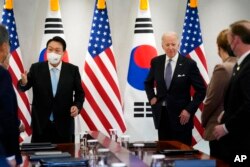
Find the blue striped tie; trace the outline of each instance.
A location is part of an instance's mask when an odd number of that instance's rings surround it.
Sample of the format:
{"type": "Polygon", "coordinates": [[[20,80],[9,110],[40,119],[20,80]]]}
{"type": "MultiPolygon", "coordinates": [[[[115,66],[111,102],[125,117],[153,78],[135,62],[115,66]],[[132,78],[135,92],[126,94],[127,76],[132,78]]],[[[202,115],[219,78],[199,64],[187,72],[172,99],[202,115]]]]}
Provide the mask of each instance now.
{"type": "Polygon", "coordinates": [[[170,59],[169,58],[168,63],[165,70],[165,80],[167,88],[168,89],[169,89],[172,77],[172,72],[171,61],[173,60],[170,59]]]}

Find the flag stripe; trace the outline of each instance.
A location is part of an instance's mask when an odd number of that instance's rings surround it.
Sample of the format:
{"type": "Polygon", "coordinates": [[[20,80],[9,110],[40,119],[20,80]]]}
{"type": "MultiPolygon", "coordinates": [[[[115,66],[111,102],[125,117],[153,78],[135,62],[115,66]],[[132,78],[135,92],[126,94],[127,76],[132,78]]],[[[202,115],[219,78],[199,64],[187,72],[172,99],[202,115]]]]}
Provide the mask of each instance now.
{"type": "MultiPolygon", "coordinates": [[[[90,90],[91,96],[93,96],[95,101],[96,101],[97,106],[103,110],[100,111],[104,111],[103,113],[108,121],[109,121],[112,126],[105,129],[103,124],[105,123],[101,122],[99,121],[101,121],[98,117],[98,113],[95,113],[95,109],[92,105],[91,107],[91,100],[90,103],[89,103],[87,95],[86,94],[86,99],[84,105],[85,110],[87,111],[89,116],[90,116],[92,120],[95,120],[95,123],[98,128],[99,131],[107,133],[107,130],[111,128],[119,127],[113,116],[111,112],[106,105],[104,101],[99,94],[98,90],[96,90],[96,89],[92,83],[87,75],[83,74],[85,76],[83,80],[85,81],[85,85],[88,90],[90,90]]],[[[102,85],[106,85],[108,84],[104,84],[102,85]]],[[[93,64],[92,66],[94,67],[93,64]]],[[[104,79],[99,79],[102,80],[104,79]]]]}
{"type": "Polygon", "coordinates": [[[47,18],[46,17],[45,22],[62,22],[62,19],[60,18],[47,18]]]}
{"type": "Polygon", "coordinates": [[[210,83],[209,82],[209,77],[207,71],[203,65],[201,64],[203,64],[200,60],[198,56],[194,50],[193,52],[192,52],[186,56],[190,58],[191,58],[196,61],[197,65],[202,76],[204,81],[205,81],[206,84],[210,83]]]}
{"type": "MultiPolygon", "coordinates": [[[[102,111],[97,104],[94,98],[90,92],[89,89],[88,90],[85,84],[83,84],[83,87],[85,91],[86,99],[88,100],[97,116],[104,126],[107,132],[108,132],[108,130],[112,127],[108,120],[106,118],[102,111]]],[[[85,70],[88,74],[88,70],[90,70],[90,69],[85,69],[85,70]]],[[[87,68],[86,66],[88,66],[89,65],[85,64],[86,65],[85,67],[87,68]]],[[[92,128],[90,124],[91,130],[92,130],[93,126],[92,128]]]]}
{"type": "Polygon", "coordinates": [[[18,108],[18,115],[19,117],[22,121],[25,127],[25,131],[26,131],[28,135],[31,135],[32,132],[30,126],[22,112],[19,106],[18,108]]]}
{"type": "MultiPolygon", "coordinates": [[[[26,94],[22,92],[18,92],[19,94],[19,95],[26,106],[26,107],[30,112],[30,107],[28,98],[26,94]]],[[[14,72],[13,71],[11,65],[8,69],[8,71],[9,71],[11,75],[14,88],[18,89],[17,88],[17,84],[18,80],[14,72]]]]}
{"type": "Polygon", "coordinates": [[[21,133],[19,137],[19,141],[22,142],[29,136],[31,135],[31,129],[30,124],[31,120],[29,99],[28,98],[27,93],[22,93],[24,92],[17,91],[17,83],[18,81],[17,76],[21,76],[21,75],[24,71],[21,54],[19,47],[18,35],[17,34],[16,30],[16,26],[13,9],[5,9],[4,7],[2,14],[2,22],[5,26],[6,24],[6,29],[8,30],[10,38],[10,50],[11,55],[10,57],[8,70],[11,76],[12,80],[13,87],[16,94],[18,106],[17,110],[19,119],[22,121],[25,126],[25,132],[21,133]]]}
{"type": "MultiPolygon", "coordinates": [[[[200,122],[200,120],[198,120],[197,115],[197,114],[196,115],[194,118],[194,122],[196,129],[199,133],[200,134],[202,135],[203,133],[203,128],[200,122]]],[[[201,113],[201,111],[197,111],[196,113],[197,113],[201,113]]],[[[201,114],[199,114],[199,115],[200,115],[201,114]]]]}
{"type": "Polygon", "coordinates": [[[94,57],[96,58],[94,59],[100,70],[103,74],[105,78],[109,83],[109,84],[113,90],[115,94],[119,100],[120,104],[121,103],[121,99],[119,90],[117,86],[117,82],[116,84],[113,78],[110,74],[110,72],[107,68],[107,67],[103,62],[100,57],[101,56],[96,56],[98,57],[94,57]]]}
{"type": "Polygon", "coordinates": [[[94,131],[98,131],[98,130],[94,123],[91,119],[87,113],[85,109],[82,109],[81,114],[82,117],[84,117],[84,120],[88,126],[89,127],[91,127],[91,130],[94,131]]]}
{"type": "Polygon", "coordinates": [[[123,118],[123,114],[122,107],[116,68],[115,58],[113,54],[112,45],[111,33],[109,23],[107,8],[101,9],[97,9],[97,0],[96,1],[94,11],[93,18],[90,35],[89,45],[84,65],[84,71],[82,75],[83,87],[86,94],[86,98],[85,102],[83,106],[87,114],[83,114],[83,118],[90,129],[97,129],[105,134],[109,134],[109,129],[114,128],[118,130],[118,134],[123,133],[126,129],[125,123],[123,118]],[[92,123],[90,119],[94,122],[94,127],[92,123]]]}
{"type": "Polygon", "coordinates": [[[16,63],[16,64],[19,69],[19,72],[20,70],[23,74],[24,70],[21,59],[20,58],[17,53],[17,49],[13,51],[12,50],[11,54],[16,63]]]}
{"type": "Polygon", "coordinates": [[[134,33],[153,33],[153,30],[134,30],[134,33]]]}
{"type": "Polygon", "coordinates": [[[62,30],[45,30],[44,33],[47,34],[63,34],[65,32],[62,30]]]}
{"type": "Polygon", "coordinates": [[[111,111],[112,111],[113,116],[117,119],[118,124],[123,131],[125,130],[125,124],[124,126],[123,121],[118,113],[118,112],[115,106],[114,105],[114,104],[110,98],[110,97],[105,90],[97,77],[93,72],[89,66],[87,65],[89,64],[84,64],[86,65],[85,68],[86,73],[90,76],[93,76],[90,78],[93,84],[98,91],[100,95],[103,98],[101,99],[105,99],[105,103],[109,109],[111,111]]]}
{"type": "Polygon", "coordinates": [[[135,28],[148,27],[152,28],[153,27],[152,24],[137,24],[136,23],[135,28]]]}
{"type": "Polygon", "coordinates": [[[152,19],[150,18],[136,18],[136,22],[149,22],[150,21],[151,23],[152,19]]]}
{"type": "Polygon", "coordinates": [[[202,63],[202,64],[206,71],[208,71],[206,61],[205,56],[202,51],[200,46],[195,49],[196,54],[199,58],[202,63]]]}
{"type": "Polygon", "coordinates": [[[61,24],[47,24],[46,23],[45,28],[63,28],[63,25],[61,24]]]}
{"type": "MultiPolygon", "coordinates": [[[[112,127],[109,128],[101,119],[100,120],[97,114],[92,106],[93,105],[89,103],[88,99],[86,99],[84,104],[84,108],[86,112],[86,114],[92,119],[90,120],[94,120],[95,127],[100,131],[105,134],[108,134],[108,129],[109,129],[112,127]]],[[[107,112],[103,112],[104,115],[105,113],[105,116],[108,121],[109,121],[108,118],[109,118],[108,115],[106,115],[107,112]]],[[[93,129],[90,124],[89,127],[89,129],[91,130],[93,129]]],[[[98,104],[99,108],[102,108],[102,105],[98,104]]],[[[112,125],[112,122],[108,122],[110,123],[111,127],[112,125]]],[[[96,98],[95,99],[97,102],[96,98]]],[[[102,111],[104,110],[103,108],[102,111]]],[[[105,111],[107,111],[106,109],[105,111]]]]}
{"type": "MultiPolygon", "coordinates": [[[[203,78],[205,84],[207,85],[209,81],[209,79],[207,69],[206,60],[203,47],[202,34],[201,34],[199,18],[198,13],[198,9],[197,7],[191,8],[189,4],[190,0],[187,0],[187,4],[185,17],[183,27],[183,31],[181,43],[180,48],[180,53],[184,56],[190,57],[191,58],[195,61],[196,61],[198,67],[200,71],[200,73],[203,78]]],[[[193,139],[193,144],[195,144],[200,140],[202,139],[203,129],[202,127],[200,118],[202,110],[202,105],[200,105],[199,108],[196,113],[193,122],[194,120],[193,139]]],[[[193,97],[194,93],[193,90],[191,90],[191,94],[193,97]]]]}
{"type": "Polygon", "coordinates": [[[111,49],[113,47],[110,47],[106,49],[105,52],[107,56],[112,64],[112,65],[116,72],[116,65],[113,53],[111,49]]]}

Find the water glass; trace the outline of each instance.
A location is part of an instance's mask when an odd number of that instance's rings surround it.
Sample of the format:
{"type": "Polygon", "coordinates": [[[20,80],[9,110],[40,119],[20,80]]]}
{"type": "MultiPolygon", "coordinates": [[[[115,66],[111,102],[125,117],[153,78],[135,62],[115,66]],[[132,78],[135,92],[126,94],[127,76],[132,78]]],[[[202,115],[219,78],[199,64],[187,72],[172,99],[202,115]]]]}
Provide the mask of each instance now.
{"type": "Polygon", "coordinates": [[[110,135],[110,139],[116,142],[117,142],[117,138],[118,138],[117,134],[117,130],[115,129],[109,129],[110,135]]]}
{"type": "Polygon", "coordinates": [[[88,133],[86,132],[82,132],[84,133],[80,133],[80,148],[82,149],[86,149],[87,147],[87,139],[88,133]]]}
{"type": "Polygon", "coordinates": [[[108,167],[109,165],[108,161],[109,157],[109,151],[111,151],[107,148],[99,148],[97,151],[98,156],[97,161],[97,167],[108,167]]]}
{"type": "Polygon", "coordinates": [[[121,138],[121,146],[127,148],[128,150],[129,144],[129,140],[130,136],[128,135],[122,135],[121,138]]]}
{"type": "Polygon", "coordinates": [[[154,154],[153,156],[152,154],[152,158],[151,167],[164,167],[165,166],[164,163],[165,155],[161,154],[154,154]]]}
{"type": "Polygon", "coordinates": [[[135,149],[135,155],[139,157],[139,159],[143,160],[144,153],[143,149],[144,147],[144,143],[134,143],[133,146],[135,149]]]}

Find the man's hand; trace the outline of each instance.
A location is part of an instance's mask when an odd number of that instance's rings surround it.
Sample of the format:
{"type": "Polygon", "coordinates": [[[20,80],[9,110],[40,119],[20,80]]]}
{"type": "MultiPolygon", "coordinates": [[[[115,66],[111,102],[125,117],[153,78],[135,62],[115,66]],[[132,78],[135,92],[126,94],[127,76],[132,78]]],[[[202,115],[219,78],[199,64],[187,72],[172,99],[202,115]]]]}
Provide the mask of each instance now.
{"type": "Polygon", "coordinates": [[[185,110],[182,110],[181,114],[179,115],[180,119],[180,123],[181,125],[185,125],[187,122],[188,124],[188,122],[190,118],[190,114],[187,110],[183,109],[185,110]]]}
{"type": "Polygon", "coordinates": [[[223,125],[225,124],[222,124],[215,126],[213,132],[213,134],[218,141],[221,137],[222,137],[226,135],[227,133],[224,128],[223,125]]]}
{"type": "Polygon", "coordinates": [[[150,104],[153,105],[155,105],[157,101],[157,99],[158,98],[154,97],[150,100],[150,104]]]}
{"type": "Polygon", "coordinates": [[[19,131],[20,133],[25,131],[25,125],[21,122],[19,127],[19,131]]]}
{"type": "Polygon", "coordinates": [[[25,72],[21,74],[21,85],[25,86],[26,85],[28,81],[27,76],[27,71],[25,71],[25,72]]]}
{"type": "Polygon", "coordinates": [[[76,106],[72,106],[70,112],[72,117],[76,117],[78,115],[79,111],[79,110],[76,106]]]}

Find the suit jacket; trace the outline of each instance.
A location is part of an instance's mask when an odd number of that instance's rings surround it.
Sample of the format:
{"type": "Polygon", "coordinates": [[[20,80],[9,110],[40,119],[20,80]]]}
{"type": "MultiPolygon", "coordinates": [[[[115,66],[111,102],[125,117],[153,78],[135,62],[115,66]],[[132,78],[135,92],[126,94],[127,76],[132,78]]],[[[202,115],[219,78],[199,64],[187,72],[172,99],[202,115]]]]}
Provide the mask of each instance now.
{"type": "Polygon", "coordinates": [[[21,164],[22,160],[17,158],[21,158],[21,156],[19,148],[19,123],[18,114],[17,101],[15,92],[13,88],[11,76],[10,76],[9,72],[0,65],[0,138],[0,142],[2,145],[5,152],[6,157],[12,156],[15,155],[17,159],[16,159],[18,164],[21,164]]]}
{"type": "Polygon", "coordinates": [[[230,79],[232,75],[233,66],[235,65],[236,61],[236,57],[229,57],[226,61],[221,64],[216,65],[214,69],[213,74],[207,89],[206,99],[204,103],[204,106],[203,111],[201,117],[202,124],[205,129],[203,137],[206,140],[214,140],[216,139],[212,133],[214,129],[215,126],[219,124],[217,120],[218,117],[223,110],[224,112],[224,101],[225,93],[227,90],[230,79]]]}
{"type": "Polygon", "coordinates": [[[170,86],[168,91],[165,83],[164,76],[165,65],[166,55],[162,55],[157,57],[156,57],[151,60],[151,67],[148,75],[145,81],[145,89],[149,102],[153,97],[157,97],[157,103],[151,106],[154,120],[155,127],[158,129],[161,116],[162,101],[166,101],[167,105],[166,105],[168,113],[170,123],[171,127],[173,127],[177,130],[193,129],[193,117],[203,99],[204,99],[206,91],[205,85],[195,61],[191,59],[179,55],[174,72],[172,78],[170,86]],[[180,124],[179,115],[184,108],[190,113],[190,120],[187,124],[183,125],[180,124]],[[190,92],[191,85],[195,89],[195,93],[192,100],[190,92]],[[156,92],[153,90],[156,84],[156,92]]]}
{"type": "Polygon", "coordinates": [[[245,150],[250,151],[250,132],[249,134],[250,126],[249,122],[250,114],[250,58],[250,54],[248,54],[239,67],[235,66],[232,77],[230,81],[229,87],[225,97],[224,108],[225,106],[225,112],[222,118],[222,124],[224,123],[229,133],[220,139],[225,143],[231,148],[233,147],[237,150],[245,150]]]}
{"type": "Polygon", "coordinates": [[[57,91],[55,97],[53,97],[52,87],[51,82],[50,73],[47,60],[46,62],[33,63],[28,74],[28,83],[24,86],[21,85],[21,80],[19,81],[18,86],[20,90],[25,91],[33,87],[32,117],[32,126],[33,132],[35,131],[40,134],[42,133],[49,120],[50,115],[53,110],[54,121],[60,135],[65,135],[72,136],[74,133],[74,118],[70,116],[70,109],[72,105],[76,105],[80,111],[82,107],[84,99],[84,92],[81,85],[81,79],[78,67],[71,64],[62,62],[62,65],[60,73],[60,77],[58,82],[57,91]]]}

